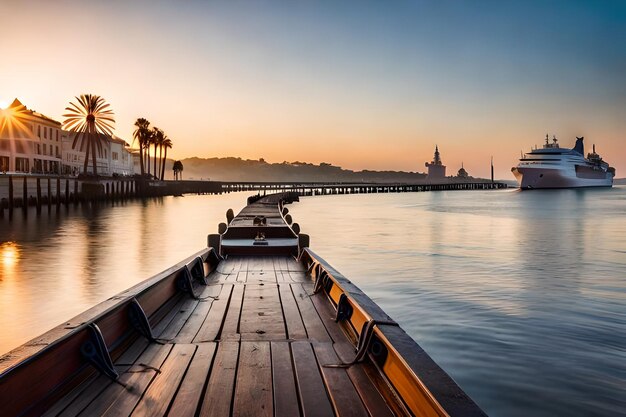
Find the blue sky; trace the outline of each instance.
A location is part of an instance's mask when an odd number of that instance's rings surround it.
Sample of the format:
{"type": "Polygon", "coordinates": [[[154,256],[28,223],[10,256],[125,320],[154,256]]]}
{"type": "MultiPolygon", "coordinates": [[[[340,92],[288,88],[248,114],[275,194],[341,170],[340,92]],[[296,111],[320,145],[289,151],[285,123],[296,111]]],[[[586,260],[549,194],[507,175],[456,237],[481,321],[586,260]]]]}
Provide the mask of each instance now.
{"type": "Polygon", "coordinates": [[[459,2],[425,1],[316,2],[90,1],[26,2],[5,2],[0,17],[0,101],[10,101],[16,95],[28,106],[58,119],[72,96],[87,92],[103,95],[116,110],[118,135],[129,138],[134,119],[144,116],[166,130],[174,142],[173,157],[231,155],[273,161],[292,160],[325,161],[351,168],[421,170],[438,143],[445,162],[455,172],[463,161],[470,174],[487,176],[489,156],[494,153],[498,176],[509,177],[521,149],[527,150],[549,133],[560,137],[564,146],[573,144],[574,135],[585,135],[618,170],[626,173],[626,154],[622,146],[626,124],[626,1],[489,1],[459,2]]]}

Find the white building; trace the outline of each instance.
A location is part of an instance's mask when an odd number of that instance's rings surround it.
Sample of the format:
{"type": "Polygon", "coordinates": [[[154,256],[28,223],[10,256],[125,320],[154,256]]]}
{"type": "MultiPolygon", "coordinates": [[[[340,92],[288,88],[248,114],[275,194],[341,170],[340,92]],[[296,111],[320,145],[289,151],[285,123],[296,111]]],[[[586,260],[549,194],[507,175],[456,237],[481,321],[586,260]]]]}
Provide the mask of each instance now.
{"type": "Polygon", "coordinates": [[[130,176],[135,173],[134,168],[133,155],[127,142],[115,136],[113,138],[109,138],[109,146],[110,150],[109,155],[109,167],[111,174],[126,176],[130,176]]]}
{"type": "MultiPolygon", "coordinates": [[[[0,111],[0,173],[77,174],[83,171],[85,154],[84,150],[72,148],[74,133],[62,130],[61,123],[34,111],[28,109],[16,98],[8,108],[0,111]]],[[[101,135],[103,147],[100,153],[96,152],[97,169],[99,175],[131,175],[135,174],[133,157],[129,145],[120,138],[101,135]]],[[[88,166],[88,172],[93,172],[91,159],[88,166]]]]}
{"type": "Polygon", "coordinates": [[[60,172],[61,154],[61,123],[26,108],[17,98],[8,108],[0,111],[0,172],[25,173],[38,173],[55,174],[60,172]]]}
{"type": "MultiPolygon", "coordinates": [[[[100,134],[102,141],[102,152],[96,152],[96,162],[98,175],[114,175],[129,176],[135,174],[133,163],[132,153],[128,144],[122,139],[115,136],[111,137],[100,134]]],[[[62,131],[63,167],[63,173],[74,175],[83,172],[85,157],[85,150],[81,151],[79,146],[75,149],[72,148],[75,136],[74,132],[62,131]]],[[[93,173],[93,163],[90,156],[87,171],[89,173],[93,173]]]]}

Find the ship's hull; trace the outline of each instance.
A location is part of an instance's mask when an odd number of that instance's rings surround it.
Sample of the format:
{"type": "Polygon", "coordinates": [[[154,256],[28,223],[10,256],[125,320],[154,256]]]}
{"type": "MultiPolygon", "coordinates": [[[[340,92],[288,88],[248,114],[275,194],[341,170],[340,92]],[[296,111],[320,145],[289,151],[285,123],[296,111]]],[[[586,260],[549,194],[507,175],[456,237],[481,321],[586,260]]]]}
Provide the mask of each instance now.
{"type": "Polygon", "coordinates": [[[612,187],[613,183],[613,173],[601,170],[590,171],[586,169],[581,169],[577,170],[572,167],[571,169],[534,167],[513,167],[512,171],[521,189],[540,189],[563,188],[602,187],[612,187]]]}

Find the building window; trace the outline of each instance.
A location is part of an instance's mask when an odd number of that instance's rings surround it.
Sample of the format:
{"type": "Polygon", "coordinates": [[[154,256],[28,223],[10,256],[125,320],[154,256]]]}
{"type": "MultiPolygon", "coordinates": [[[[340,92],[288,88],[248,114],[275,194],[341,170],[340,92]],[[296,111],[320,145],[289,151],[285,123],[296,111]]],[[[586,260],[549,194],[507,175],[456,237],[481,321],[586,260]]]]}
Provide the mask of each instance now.
{"type": "Polygon", "coordinates": [[[43,144],[43,155],[46,155],[47,153],[47,145],[45,144],[43,144]]]}
{"type": "Polygon", "coordinates": [[[118,160],[118,153],[116,152],[112,152],[112,159],[114,160],[118,160]]]}
{"type": "Polygon", "coordinates": [[[36,144],[36,153],[40,155],[41,155],[41,148],[40,144],[36,144]]]}
{"type": "Polygon", "coordinates": [[[40,125],[36,126],[38,127],[38,137],[41,137],[41,127],[40,125]]]}
{"type": "Polygon", "coordinates": [[[56,130],[56,140],[58,143],[59,139],[59,130],[56,130]]]}
{"type": "Polygon", "coordinates": [[[16,159],[15,157],[16,171],[19,172],[29,172],[29,159],[27,158],[23,158],[17,157],[16,159]]]}

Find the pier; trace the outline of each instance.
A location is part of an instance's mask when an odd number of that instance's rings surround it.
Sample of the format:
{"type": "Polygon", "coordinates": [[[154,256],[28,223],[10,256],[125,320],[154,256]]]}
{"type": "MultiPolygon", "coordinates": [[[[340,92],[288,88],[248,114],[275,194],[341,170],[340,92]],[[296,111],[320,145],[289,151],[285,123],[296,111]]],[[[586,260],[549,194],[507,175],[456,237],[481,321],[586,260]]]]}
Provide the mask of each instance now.
{"type": "Polygon", "coordinates": [[[4,416],[87,416],[106,415],[135,416],[390,416],[394,415],[445,416],[485,416],[483,412],[398,324],[346,277],[308,247],[308,236],[301,234],[284,203],[299,199],[296,192],[249,198],[249,204],[236,217],[231,209],[216,233],[208,236],[208,247],[157,275],[113,297],[0,358],[0,401],[4,416]]]}
{"type": "Polygon", "coordinates": [[[10,212],[15,208],[25,209],[31,206],[35,206],[39,212],[44,205],[48,207],[75,204],[83,201],[100,200],[119,200],[137,197],[139,193],[137,182],[131,177],[120,177],[100,178],[96,180],[87,178],[43,175],[0,175],[0,216],[7,208],[10,212]]]}
{"type": "Polygon", "coordinates": [[[411,192],[464,190],[482,190],[503,189],[509,187],[504,182],[453,182],[408,184],[404,183],[346,183],[338,182],[334,183],[322,182],[220,182],[223,192],[244,191],[294,191],[303,196],[338,194],[396,193],[411,192]]]}
{"type": "Polygon", "coordinates": [[[304,182],[233,182],[192,180],[178,181],[163,181],[144,179],[133,177],[100,177],[96,179],[91,178],[35,175],[0,175],[0,217],[6,208],[10,213],[14,208],[35,206],[39,212],[44,205],[48,207],[73,204],[81,202],[123,200],[127,199],[189,194],[216,194],[247,191],[256,191],[265,193],[284,192],[295,192],[302,196],[349,194],[392,193],[464,190],[490,190],[508,188],[507,184],[499,182],[456,182],[411,184],[393,183],[388,184],[380,183],[304,182]]]}

